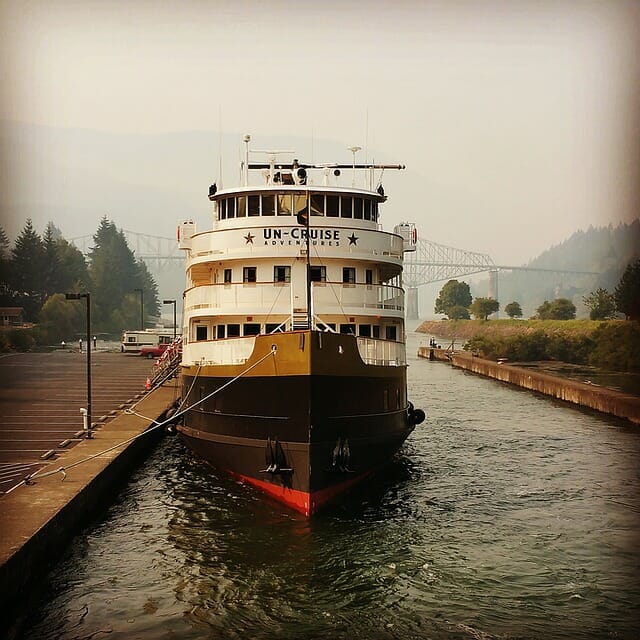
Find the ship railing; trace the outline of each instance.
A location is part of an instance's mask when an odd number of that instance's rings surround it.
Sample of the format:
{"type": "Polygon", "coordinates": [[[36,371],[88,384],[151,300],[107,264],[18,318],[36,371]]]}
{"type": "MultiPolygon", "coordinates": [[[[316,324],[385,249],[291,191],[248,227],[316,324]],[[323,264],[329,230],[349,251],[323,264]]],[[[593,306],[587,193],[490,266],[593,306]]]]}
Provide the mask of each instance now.
{"type": "MultiPolygon", "coordinates": [[[[187,289],[184,310],[187,312],[211,310],[217,312],[232,312],[239,308],[249,308],[256,313],[261,309],[270,313],[291,315],[291,298],[292,288],[290,282],[256,282],[252,283],[225,283],[200,285],[187,289]]],[[[384,284],[368,284],[325,281],[313,281],[312,286],[312,307],[316,313],[343,313],[348,309],[352,314],[364,310],[376,312],[383,311],[386,316],[402,317],[404,313],[404,291],[400,287],[384,284]]]]}
{"type": "Polygon", "coordinates": [[[201,364],[202,366],[228,364],[244,364],[250,357],[254,349],[256,338],[255,336],[232,338],[220,340],[211,340],[192,342],[184,346],[183,364],[201,364]]]}
{"type": "Polygon", "coordinates": [[[251,283],[227,283],[200,285],[191,288],[186,291],[186,303],[184,308],[185,312],[207,309],[226,309],[231,310],[239,308],[261,308],[270,310],[274,313],[288,313],[290,305],[290,283],[282,282],[273,282],[263,283],[253,282],[251,283]]]}
{"type": "Polygon", "coordinates": [[[357,337],[358,350],[361,358],[365,364],[383,366],[402,366],[406,365],[406,349],[404,343],[367,337],[357,337]]]}
{"type": "Polygon", "coordinates": [[[312,282],[313,309],[318,313],[339,312],[348,308],[352,310],[369,309],[377,311],[385,311],[385,315],[404,316],[404,292],[402,288],[396,286],[383,284],[363,284],[336,282],[312,282]]]}

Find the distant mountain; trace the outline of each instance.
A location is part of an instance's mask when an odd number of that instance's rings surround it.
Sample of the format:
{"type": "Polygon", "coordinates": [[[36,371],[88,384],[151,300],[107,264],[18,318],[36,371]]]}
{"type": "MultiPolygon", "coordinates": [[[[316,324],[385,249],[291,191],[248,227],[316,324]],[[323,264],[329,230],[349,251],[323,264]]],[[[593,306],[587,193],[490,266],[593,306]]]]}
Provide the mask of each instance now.
{"type": "MultiPolygon", "coordinates": [[[[201,229],[210,226],[211,206],[207,198],[208,186],[215,181],[219,187],[237,184],[239,160],[242,156],[242,134],[235,132],[191,131],[157,134],[135,134],[113,133],[0,121],[0,162],[1,223],[12,241],[22,229],[27,218],[31,218],[37,231],[42,232],[48,221],[53,221],[67,238],[94,234],[102,216],[107,215],[118,227],[150,235],[174,237],[177,220],[184,216],[193,218],[201,229]]],[[[334,141],[260,136],[254,141],[260,149],[291,149],[304,160],[349,162],[351,157],[345,145],[334,141]]]]}
{"type": "MultiPolygon", "coordinates": [[[[497,295],[502,308],[511,301],[519,301],[526,317],[531,316],[543,301],[561,297],[571,298],[578,310],[578,315],[588,314],[582,302],[582,297],[600,287],[613,292],[626,266],[640,257],[640,218],[629,224],[622,223],[617,226],[591,227],[585,231],[577,231],[563,242],[548,249],[524,266],[532,268],[555,269],[568,272],[573,271],[593,272],[598,275],[583,275],[567,273],[521,272],[500,272],[497,295]]],[[[487,281],[476,284],[473,290],[475,296],[487,295],[488,285],[487,281]]]]}

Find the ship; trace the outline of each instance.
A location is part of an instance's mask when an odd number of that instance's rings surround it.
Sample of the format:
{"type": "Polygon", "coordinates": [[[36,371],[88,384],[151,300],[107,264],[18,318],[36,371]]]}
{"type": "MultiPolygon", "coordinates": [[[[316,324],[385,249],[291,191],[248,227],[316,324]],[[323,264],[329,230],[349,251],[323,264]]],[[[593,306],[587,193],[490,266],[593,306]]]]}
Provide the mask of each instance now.
{"type": "Polygon", "coordinates": [[[403,165],[356,163],[356,146],[351,163],[303,163],[294,157],[294,151],[253,150],[246,134],[240,167],[240,185],[230,189],[211,184],[207,198],[213,205],[211,228],[200,232],[191,218],[179,221],[177,246],[185,252],[186,288],[184,292],[181,376],[184,416],[177,430],[195,454],[215,468],[251,485],[308,517],[354,486],[385,467],[426,414],[408,401],[403,279],[403,254],[416,249],[416,225],[404,222],[386,233],[380,222],[383,205],[387,199],[381,180],[384,171],[405,169],[403,165]]]}

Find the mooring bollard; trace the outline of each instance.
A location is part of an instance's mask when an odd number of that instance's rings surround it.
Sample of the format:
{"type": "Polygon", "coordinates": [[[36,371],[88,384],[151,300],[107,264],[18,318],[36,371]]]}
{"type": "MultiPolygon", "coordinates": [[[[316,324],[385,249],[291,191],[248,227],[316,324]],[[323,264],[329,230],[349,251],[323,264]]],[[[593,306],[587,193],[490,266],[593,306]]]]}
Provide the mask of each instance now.
{"type": "Polygon", "coordinates": [[[87,439],[92,439],[92,434],[91,427],[89,424],[88,416],[88,412],[86,408],[80,408],[80,412],[83,417],[83,428],[87,439]]]}

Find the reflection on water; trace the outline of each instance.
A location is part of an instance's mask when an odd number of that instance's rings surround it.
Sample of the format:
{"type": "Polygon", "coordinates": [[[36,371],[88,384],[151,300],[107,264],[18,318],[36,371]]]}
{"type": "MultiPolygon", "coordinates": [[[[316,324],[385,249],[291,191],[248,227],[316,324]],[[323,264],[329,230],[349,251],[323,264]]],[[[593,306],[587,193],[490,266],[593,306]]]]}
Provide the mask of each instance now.
{"type": "Polygon", "coordinates": [[[388,470],[310,521],[194,461],[178,439],[165,439],[102,520],[75,541],[49,578],[43,599],[24,638],[478,638],[635,638],[640,589],[638,574],[640,512],[639,433],[623,424],[435,363],[413,359],[410,368],[411,395],[416,406],[426,407],[427,415],[388,470]]]}
{"type": "Polygon", "coordinates": [[[531,363],[522,363],[518,366],[534,369],[541,372],[581,382],[605,387],[622,392],[640,396],[640,374],[624,372],[604,371],[592,366],[571,364],[559,362],[533,362],[531,363]]]}

